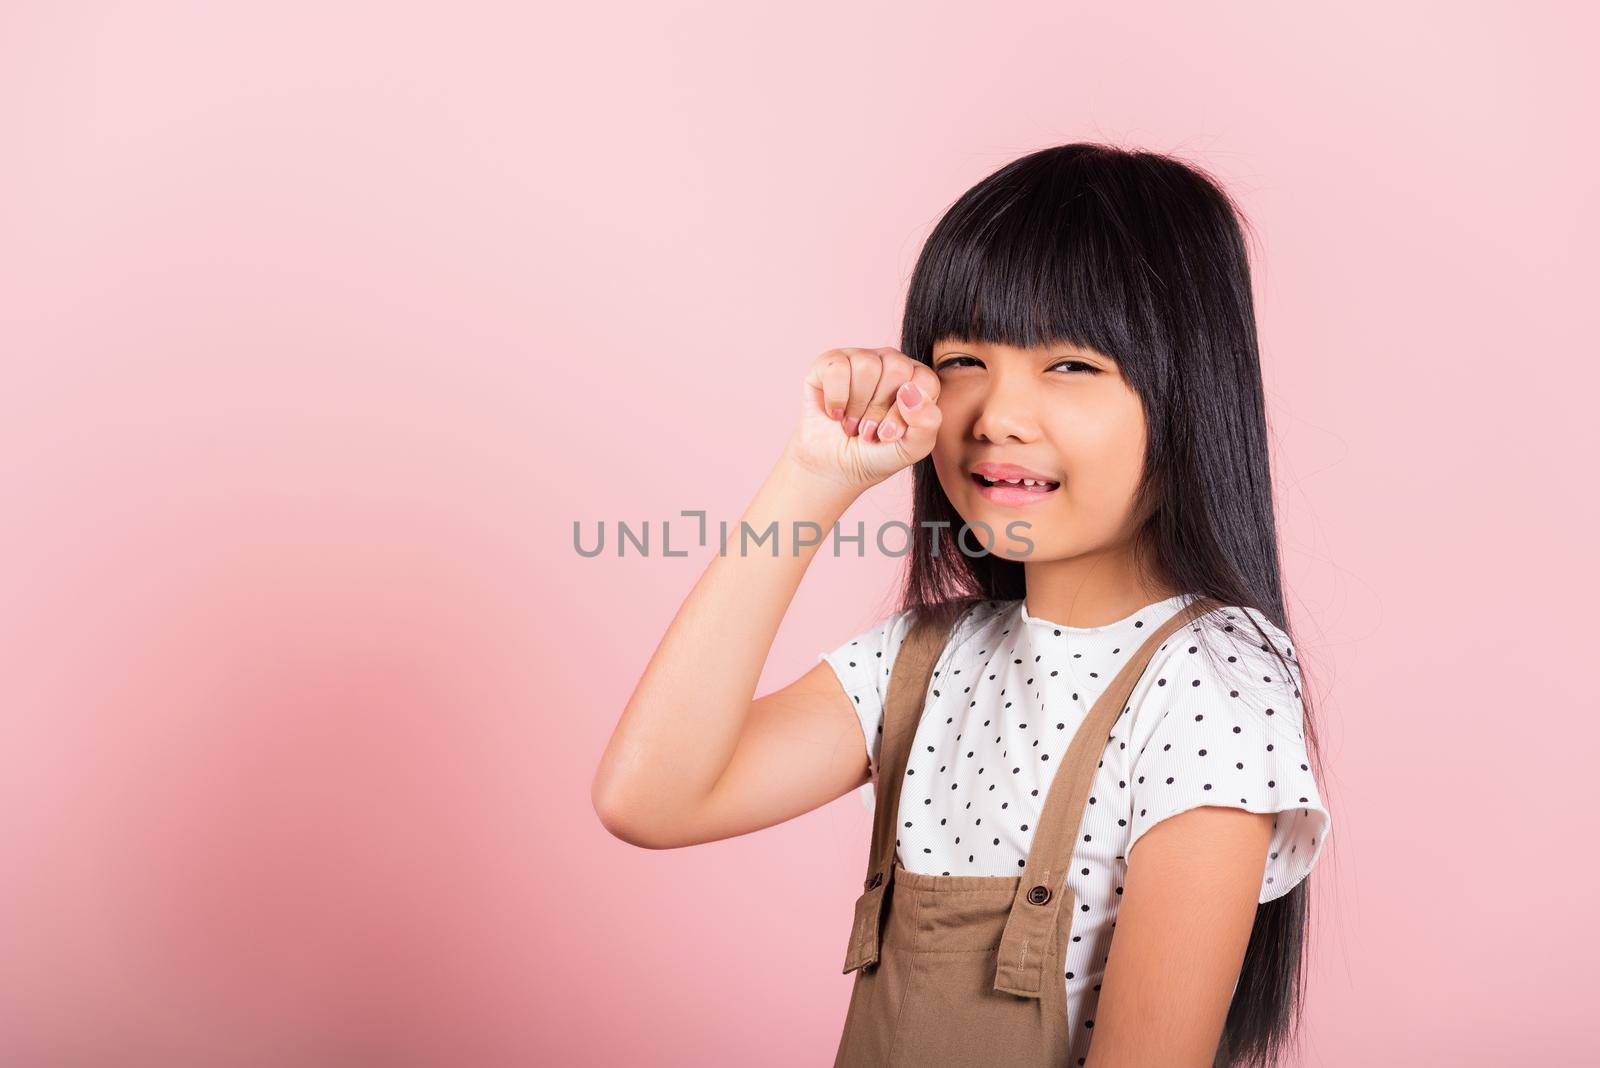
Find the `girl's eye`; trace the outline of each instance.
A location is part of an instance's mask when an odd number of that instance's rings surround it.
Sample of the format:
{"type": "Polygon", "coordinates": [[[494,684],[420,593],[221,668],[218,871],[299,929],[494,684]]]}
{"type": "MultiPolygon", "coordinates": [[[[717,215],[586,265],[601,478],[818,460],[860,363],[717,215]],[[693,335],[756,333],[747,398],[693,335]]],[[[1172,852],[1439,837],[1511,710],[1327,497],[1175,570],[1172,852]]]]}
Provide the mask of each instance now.
{"type": "MultiPolygon", "coordinates": [[[[963,365],[962,361],[966,361],[966,365],[981,365],[974,357],[959,354],[935,366],[935,372],[963,365]]],[[[1101,369],[1083,361],[1073,360],[1064,360],[1050,366],[1050,370],[1062,367],[1070,367],[1079,369],[1090,374],[1101,374],[1101,369]]]]}
{"type": "Polygon", "coordinates": [[[1078,367],[1092,374],[1100,373],[1100,369],[1082,361],[1072,360],[1065,360],[1052,365],[1052,370],[1058,367],[1069,366],[1078,367]]]}

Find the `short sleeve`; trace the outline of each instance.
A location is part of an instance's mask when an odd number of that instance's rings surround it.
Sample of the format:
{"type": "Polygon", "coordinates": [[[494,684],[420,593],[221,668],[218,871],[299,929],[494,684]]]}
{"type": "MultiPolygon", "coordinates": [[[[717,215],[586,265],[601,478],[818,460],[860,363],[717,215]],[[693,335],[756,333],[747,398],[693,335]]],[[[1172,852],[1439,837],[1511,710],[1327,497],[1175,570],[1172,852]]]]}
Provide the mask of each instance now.
{"type": "Polygon", "coordinates": [[[1197,807],[1215,805],[1275,815],[1258,901],[1263,904],[1287,893],[1311,872],[1331,830],[1331,817],[1322,803],[1304,742],[1300,674],[1286,635],[1253,609],[1249,611],[1293,669],[1291,678],[1283,678],[1283,665],[1262,646],[1261,637],[1239,608],[1226,608],[1202,616],[1198,634],[1193,623],[1176,631],[1140,679],[1133,731],[1135,755],[1130,766],[1132,814],[1128,852],[1145,831],[1162,820],[1197,807]]]}
{"type": "Polygon", "coordinates": [[[851,698],[866,741],[871,783],[877,782],[884,707],[894,658],[910,629],[912,610],[903,610],[894,613],[873,627],[833,650],[819,654],[818,659],[827,662],[833,669],[846,693],[851,698]]]}

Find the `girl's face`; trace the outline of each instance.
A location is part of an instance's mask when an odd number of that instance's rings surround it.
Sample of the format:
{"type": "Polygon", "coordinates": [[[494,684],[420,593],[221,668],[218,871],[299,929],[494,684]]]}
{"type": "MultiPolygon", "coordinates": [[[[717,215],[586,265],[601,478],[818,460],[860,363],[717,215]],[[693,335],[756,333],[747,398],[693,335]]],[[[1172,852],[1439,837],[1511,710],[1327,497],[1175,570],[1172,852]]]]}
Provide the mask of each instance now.
{"type": "Polygon", "coordinates": [[[1141,401],[1110,356],[1065,344],[1029,349],[944,338],[932,347],[932,366],[940,381],[941,424],[932,457],[942,488],[961,517],[973,528],[969,537],[999,556],[1034,562],[1064,559],[1124,545],[1134,530],[1132,507],[1142,473],[1146,444],[1146,426],[1141,401]],[[978,475],[985,474],[1016,477],[1030,473],[1053,483],[1044,488],[1004,484],[988,487],[978,475]]]}

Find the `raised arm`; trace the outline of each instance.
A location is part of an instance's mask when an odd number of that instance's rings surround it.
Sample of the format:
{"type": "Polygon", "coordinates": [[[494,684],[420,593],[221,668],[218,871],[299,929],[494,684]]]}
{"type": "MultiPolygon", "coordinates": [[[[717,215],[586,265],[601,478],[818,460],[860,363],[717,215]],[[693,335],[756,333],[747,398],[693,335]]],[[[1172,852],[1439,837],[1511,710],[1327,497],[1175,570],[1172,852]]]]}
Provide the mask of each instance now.
{"type": "Polygon", "coordinates": [[[613,733],[592,783],[592,803],[606,828],[619,838],[647,848],[669,848],[729,837],[777,823],[832,800],[867,779],[867,756],[852,703],[826,664],[819,664],[788,686],[757,701],[753,694],[779,625],[818,546],[796,549],[795,523],[815,523],[801,532],[827,545],[833,525],[862,491],[931,452],[939,423],[937,378],[928,367],[890,349],[842,349],[825,353],[814,362],[803,383],[800,427],[741,518],[758,537],[776,523],[777,555],[768,542],[741,554],[737,526],[730,526],[728,552],[712,559],[658,644],[613,733]],[[855,430],[866,420],[875,420],[894,440],[864,439],[855,430]],[[912,407],[906,401],[920,389],[921,400],[912,407]]]}

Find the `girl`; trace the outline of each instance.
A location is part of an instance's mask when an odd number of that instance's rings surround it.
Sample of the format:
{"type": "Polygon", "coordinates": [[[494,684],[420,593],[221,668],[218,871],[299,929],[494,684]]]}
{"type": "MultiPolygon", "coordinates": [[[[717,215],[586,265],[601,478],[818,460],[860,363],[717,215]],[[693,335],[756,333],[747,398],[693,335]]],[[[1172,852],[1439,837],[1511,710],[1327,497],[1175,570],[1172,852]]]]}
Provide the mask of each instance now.
{"type": "Polygon", "coordinates": [[[742,519],[758,535],[776,521],[780,544],[716,555],[671,624],[623,713],[593,782],[594,807],[612,834],[646,848],[672,848],[746,833],[796,817],[870,781],[877,786],[874,841],[844,960],[855,984],[836,1063],[1265,1066],[1280,1057],[1297,1014],[1308,909],[1308,879],[1332,826],[1313,773],[1315,738],[1283,607],[1249,266],[1236,207],[1209,176],[1167,156],[1073,143],[1018,158],[961,196],[932,232],[913,271],[899,348],[843,348],[819,355],[804,378],[799,426],[742,519]],[[751,699],[776,631],[817,546],[860,492],[912,465],[912,536],[900,608],[777,692],[751,699]]]}

